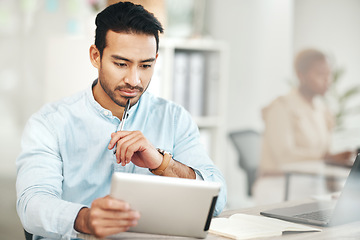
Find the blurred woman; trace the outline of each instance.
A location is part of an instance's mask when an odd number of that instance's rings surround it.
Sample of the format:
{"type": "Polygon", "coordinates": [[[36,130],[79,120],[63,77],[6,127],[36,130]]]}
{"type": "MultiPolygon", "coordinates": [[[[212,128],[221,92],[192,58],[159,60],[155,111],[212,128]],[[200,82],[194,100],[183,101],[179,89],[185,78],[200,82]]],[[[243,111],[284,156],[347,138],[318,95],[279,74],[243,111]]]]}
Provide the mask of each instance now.
{"type": "MultiPolygon", "coordinates": [[[[261,159],[259,179],[256,185],[258,195],[257,198],[261,202],[263,198],[270,202],[275,202],[283,200],[284,178],[283,179],[281,168],[285,164],[303,161],[324,161],[340,165],[348,163],[353,155],[353,152],[349,151],[333,154],[329,151],[331,140],[331,136],[334,125],[334,119],[326,105],[318,96],[324,96],[328,89],[331,81],[332,73],[331,68],[326,56],[320,51],[313,49],[307,49],[298,53],[295,59],[294,65],[299,83],[297,88],[293,89],[286,95],[277,98],[262,110],[263,118],[265,125],[265,130],[263,136],[261,159]],[[282,193],[274,193],[261,196],[259,190],[264,188],[273,187],[276,184],[282,193]],[[270,186],[265,186],[270,183],[270,186]]],[[[312,185],[311,189],[297,188],[304,195],[317,193],[312,185]]]]}

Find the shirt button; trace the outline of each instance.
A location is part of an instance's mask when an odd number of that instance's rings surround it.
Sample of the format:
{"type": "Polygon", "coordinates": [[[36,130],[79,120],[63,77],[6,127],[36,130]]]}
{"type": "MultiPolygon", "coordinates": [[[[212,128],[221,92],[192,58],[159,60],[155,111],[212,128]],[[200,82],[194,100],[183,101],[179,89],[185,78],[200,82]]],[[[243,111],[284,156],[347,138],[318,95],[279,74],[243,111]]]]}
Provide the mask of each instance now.
{"type": "Polygon", "coordinates": [[[109,111],[105,111],[103,112],[105,116],[108,116],[110,114],[109,111]]]}

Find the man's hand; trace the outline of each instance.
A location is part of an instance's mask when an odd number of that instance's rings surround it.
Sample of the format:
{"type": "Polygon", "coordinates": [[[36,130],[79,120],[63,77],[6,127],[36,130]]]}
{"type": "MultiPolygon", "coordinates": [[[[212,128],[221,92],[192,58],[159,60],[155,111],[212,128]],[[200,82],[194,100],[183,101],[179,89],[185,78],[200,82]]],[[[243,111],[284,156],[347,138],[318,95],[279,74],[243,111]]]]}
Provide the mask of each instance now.
{"type": "Polygon", "coordinates": [[[116,156],[117,162],[123,166],[131,162],[140,167],[146,168],[155,169],[161,165],[163,157],[149,141],[145,137],[140,131],[120,131],[111,134],[111,140],[108,147],[109,150],[113,149],[117,143],[116,156]]]}
{"type": "Polygon", "coordinates": [[[325,159],[326,163],[331,164],[343,166],[352,166],[353,162],[353,160],[352,158],[354,157],[355,153],[354,151],[346,151],[335,154],[327,154],[325,155],[325,159]]]}
{"type": "Polygon", "coordinates": [[[82,208],[79,212],[75,220],[74,227],[76,231],[93,235],[99,238],[103,238],[107,236],[127,231],[131,227],[136,225],[140,215],[138,212],[131,210],[129,204],[123,201],[119,200],[107,196],[105,197],[94,200],[90,208],[82,208]]]}
{"type": "MultiPolygon", "coordinates": [[[[114,148],[117,143],[116,157],[117,163],[123,166],[131,162],[139,167],[145,168],[154,169],[158,168],[161,164],[163,160],[163,155],[159,153],[155,147],[150,143],[140,131],[120,131],[111,134],[111,139],[108,148],[110,150],[114,148]]],[[[193,169],[179,162],[172,159],[169,163],[168,167],[164,171],[162,176],[177,177],[195,179],[196,177],[195,173],[193,169]]]]}

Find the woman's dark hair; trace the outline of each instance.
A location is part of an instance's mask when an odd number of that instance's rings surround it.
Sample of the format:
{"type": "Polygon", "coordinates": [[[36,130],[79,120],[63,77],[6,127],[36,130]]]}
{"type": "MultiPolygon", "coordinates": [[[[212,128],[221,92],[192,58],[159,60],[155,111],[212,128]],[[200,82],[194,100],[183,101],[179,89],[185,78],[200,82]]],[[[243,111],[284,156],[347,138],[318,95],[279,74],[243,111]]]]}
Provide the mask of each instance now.
{"type": "Polygon", "coordinates": [[[319,61],[323,61],[327,60],[327,56],[322,52],[318,50],[314,49],[306,49],[301,51],[296,55],[294,63],[295,70],[298,74],[301,73],[307,72],[314,63],[315,62],[319,61]]]}
{"type": "Polygon", "coordinates": [[[132,33],[141,34],[154,35],[156,42],[156,52],[158,51],[159,45],[159,32],[163,34],[163,29],[161,24],[156,18],[153,14],[144,9],[143,6],[134,4],[129,2],[120,2],[109,6],[97,15],[95,22],[96,26],[95,40],[95,44],[100,53],[101,58],[102,57],[103,51],[106,46],[106,35],[109,30],[120,33],[132,33]]]}

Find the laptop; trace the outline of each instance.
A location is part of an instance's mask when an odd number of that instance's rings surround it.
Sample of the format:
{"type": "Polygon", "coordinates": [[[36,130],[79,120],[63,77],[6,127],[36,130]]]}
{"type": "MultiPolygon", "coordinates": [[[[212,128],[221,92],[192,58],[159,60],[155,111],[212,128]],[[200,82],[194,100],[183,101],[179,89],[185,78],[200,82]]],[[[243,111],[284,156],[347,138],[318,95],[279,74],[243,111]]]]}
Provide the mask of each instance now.
{"type": "Polygon", "coordinates": [[[360,220],[360,154],[357,154],[357,156],[347,179],[339,197],[337,201],[322,201],[294,206],[292,207],[272,209],[267,211],[260,212],[260,214],[266,216],[294,222],[301,223],[323,226],[333,226],[347,223],[360,220]]]}
{"type": "Polygon", "coordinates": [[[141,216],[138,222],[137,226],[131,227],[129,231],[134,232],[192,237],[201,238],[206,238],[221,185],[220,183],[168,177],[137,174],[114,172],[112,179],[110,196],[114,198],[123,200],[129,203],[132,209],[139,211],[141,216]]]}

